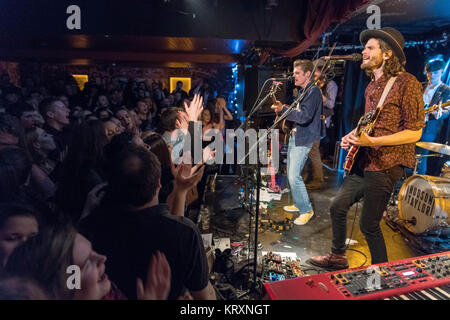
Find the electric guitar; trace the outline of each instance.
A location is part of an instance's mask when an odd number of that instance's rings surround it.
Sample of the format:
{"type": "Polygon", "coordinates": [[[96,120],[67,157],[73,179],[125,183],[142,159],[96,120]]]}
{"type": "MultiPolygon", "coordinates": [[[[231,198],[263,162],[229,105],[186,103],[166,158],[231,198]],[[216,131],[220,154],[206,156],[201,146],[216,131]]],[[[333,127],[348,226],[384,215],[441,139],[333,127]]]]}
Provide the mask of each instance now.
{"type": "MultiPolygon", "coordinates": [[[[376,109],[365,114],[359,119],[356,129],[355,136],[360,137],[365,132],[368,136],[373,131],[373,127],[381,112],[384,106],[381,106],[376,109]]],[[[345,174],[351,173],[353,166],[357,159],[358,153],[360,146],[353,145],[348,152],[344,164],[344,168],[345,174]]]]}
{"type": "MultiPolygon", "coordinates": [[[[446,101],[448,102],[443,103],[440,105],[436,104],[430,107],[426,108],[425,109],[425,113],[426,115],[439,109],[440,106],[443,109],[445,109],[449,107],[450,105],[450,101],[446,101]]],[[[427,119],[426,121],[428,121],[427,119]]]]}
{"type": "MultiPolygon", "coordinates": [[[[376,110],[369,112],[361,117],[358,123],[355,136],[360,137],[363,132],[369,135],[372,131],[374,125],[382,109],[382,106],[376,109],[376,110]]],[[[346,174],[350,173],[357,158],[360,146],[352,146],[349,151],[346,157],[344,164],[344,170],[346,174]]],[[[425,109],[425,114],[428,114],[438,109],[440,105],[433,105],[433,106],[425,109]]],[[[450,104],[449,100],[448,102],[444,103],[440,106],[442,108],[447,108],[450,104]]]]}

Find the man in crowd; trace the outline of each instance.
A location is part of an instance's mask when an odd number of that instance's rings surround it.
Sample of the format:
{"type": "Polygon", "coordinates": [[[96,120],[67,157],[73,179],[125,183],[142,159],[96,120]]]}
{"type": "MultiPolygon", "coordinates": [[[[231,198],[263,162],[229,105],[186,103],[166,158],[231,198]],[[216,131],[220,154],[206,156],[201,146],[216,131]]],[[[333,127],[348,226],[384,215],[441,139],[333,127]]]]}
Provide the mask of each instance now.
{"type": "Polygon", "coordinates": [[[42,101],[39,106],[39,110],[45,121],[43,129],[49,134],[53,136],[57,148],[48,155],[50,159],[59,163],[63,162],[67,147],[70,141],[70,137],[67,128],[69,124],[69,115],[70,111],[61,100],[53,98],[47,98],[42,101]]]}
{"type": "Polygon", "coordinates": [[[177,94],[181,94],[180,99],[188,99],[188,94],[187,92],[183,90],[183,82],[181,81],[177,81],[176,87],[172,92],[171,94],[175,96],[177,94]]]}
{"type": "Polygon", "coordinates": [[[172,282],[169,299],[176,299],[185,294],[187,289],[194,299],[215,299],[215,292],[209,281],[209,275],[208,266],[202,240],[199,231],[193,222],[183,216],[186,192],[196,184],[203,174],[203,169],[190,176],[184,174],[191,169],[182,165],[176,179],[174,189],[175,200],[172,215],[168,209],[167,204],[160,204],[158,198],[160,189],[161,165],[156,156],[143,148],[131,146],[124,150],[112,160],[111,175],[109,182],[109,193],[104,198],[113,200],[117,210],[105,209],[104,219],[98,219],[94,229],[92,222],[87,221],[87,234],[93,241],[94,245],[108,256],[108,274],[115,283],[123,290],[126,296],[132,299],[136,299],[136,278],[145,279],[148,268],[148,262],[155,252],[159,251],[165,254],[171,268],[172,282]]]}

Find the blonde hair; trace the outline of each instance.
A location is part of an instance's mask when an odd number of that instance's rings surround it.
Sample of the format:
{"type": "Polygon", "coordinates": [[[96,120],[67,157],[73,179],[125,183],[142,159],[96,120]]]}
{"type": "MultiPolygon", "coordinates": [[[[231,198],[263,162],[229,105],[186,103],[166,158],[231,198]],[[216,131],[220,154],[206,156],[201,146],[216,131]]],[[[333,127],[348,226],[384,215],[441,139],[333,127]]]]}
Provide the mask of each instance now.
{"type": "Polygon", "coordinates": [[[305,73],[309,71],[312,72],[314,69],[314,64],[309,60],[303,60],[299,59],[294,61],[294,68],[296,67],[300,67],[303,72],[305,73]]]}

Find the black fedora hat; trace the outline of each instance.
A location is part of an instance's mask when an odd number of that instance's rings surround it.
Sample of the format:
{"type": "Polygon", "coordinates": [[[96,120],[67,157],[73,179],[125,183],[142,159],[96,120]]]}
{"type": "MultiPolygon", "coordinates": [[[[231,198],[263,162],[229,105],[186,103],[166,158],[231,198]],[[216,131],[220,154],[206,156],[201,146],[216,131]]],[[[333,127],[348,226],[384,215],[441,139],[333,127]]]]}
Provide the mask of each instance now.
{"type": "Polygon", "coordinates": [[[367,43],[368,40],[372,38],[376,38],[384,40],[392,49],[394,53],[398,58],[401,64],[406,64],[406,58],[403,49],[405,45],[405,41],[403,35],[399,31],[394,28],[390,27],[385,27],[380,29],[368,29],[361,32],[360,37],[360,41],[363,46],[367,43]]]}
{"type": "Polygon", "coordinates": [[[439,59],[433,59],[435,60],[428,61],[425,66],[425,72],[433,72],[444,69],[445,67],[445,63],[443,60],[439,59]]]}

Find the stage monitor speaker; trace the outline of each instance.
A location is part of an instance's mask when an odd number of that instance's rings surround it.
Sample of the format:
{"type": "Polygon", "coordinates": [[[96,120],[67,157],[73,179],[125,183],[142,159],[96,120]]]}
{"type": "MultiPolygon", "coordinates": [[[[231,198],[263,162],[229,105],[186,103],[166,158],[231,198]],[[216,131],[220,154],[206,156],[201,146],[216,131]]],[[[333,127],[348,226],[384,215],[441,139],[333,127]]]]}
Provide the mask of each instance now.
{"type": "MultiPolygon", "coordinates": [[[[258,94],[267,79],[272,78],[282,78],[282,72],[274,70],[271,68],[263,66],[254,66],[245,69],[245,82],[244,105],[244,111],[248,114],[253,106],[255,105],[258,94]]],[[[287,80],[283,80],[279,91],[277,91],[276,96],[277,100],[285,103],[286,91],[294,85],[287,80]]],[[[259,117],[269,114],[274,114],[273,110],[269,107],[273,104],[271,100],[267,100],[260,108],[258,112],[259,117]]],[[[261,94],[260,99],[263,99],[269,92],[273,81],[268,81],[264,88],[263,92],[261,94]]]]}

